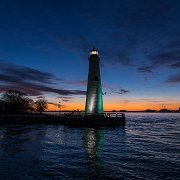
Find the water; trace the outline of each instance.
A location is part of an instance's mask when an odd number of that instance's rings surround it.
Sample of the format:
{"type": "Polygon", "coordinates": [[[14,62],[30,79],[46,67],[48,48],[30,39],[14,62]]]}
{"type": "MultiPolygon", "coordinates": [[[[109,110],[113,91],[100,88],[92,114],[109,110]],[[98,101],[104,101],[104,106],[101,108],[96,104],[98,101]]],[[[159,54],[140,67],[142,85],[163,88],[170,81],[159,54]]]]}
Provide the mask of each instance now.
{"type": "Polygon", "coordinates": [[[180,114],[141,113],[126,113],[127,123],[126,127],[94,129],[72,128],[56,125],[10,126],[4,126],[0,127],[0,179],[6,180],[7,179],[79,179],[159,179],[180,179],[180,114]]]}

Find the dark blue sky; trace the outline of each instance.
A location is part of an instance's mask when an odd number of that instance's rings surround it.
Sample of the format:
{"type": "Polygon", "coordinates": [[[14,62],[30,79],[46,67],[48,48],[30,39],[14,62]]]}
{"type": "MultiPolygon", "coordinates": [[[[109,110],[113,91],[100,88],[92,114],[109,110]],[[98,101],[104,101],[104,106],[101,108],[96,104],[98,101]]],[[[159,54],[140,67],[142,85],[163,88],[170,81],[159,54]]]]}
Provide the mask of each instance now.
{"type": "Polygon", "coordinates": [[[38,96],[44,96],[51,102],[55,104],[62,100],[65,109],[84,108],[87,75],[88,71],[88,61],[89,51],[95,46],[99,51],[101,58],[101,72],[103,87],[105,109],[132,109],[161,108],[165,106],[167,108],[176,108],[180,106],[180,6],[180,0],[153,0],[149,1],[141,0],[98,0],[91,1],[73,0],[25,0],[0,0],[0,91],[2,92],[11,88],[22,89],[31,95],[38,96]]]}

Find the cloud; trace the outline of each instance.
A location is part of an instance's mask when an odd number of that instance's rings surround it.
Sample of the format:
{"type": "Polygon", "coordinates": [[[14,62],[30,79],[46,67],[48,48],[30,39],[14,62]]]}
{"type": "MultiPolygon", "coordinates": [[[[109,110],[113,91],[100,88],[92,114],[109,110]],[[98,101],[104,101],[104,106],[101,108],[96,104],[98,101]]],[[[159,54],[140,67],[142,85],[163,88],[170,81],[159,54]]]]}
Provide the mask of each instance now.
{"type": "Polygon", "coordinates": [[[135,40],[136,39],[130,40],[124,44],[123,45],[121,41],[117,46],[118,47],[114,48],[113,39],[113,31],[110,37],[108,37],[109,46],[105,43],[102,44],[101,39],[98,43],[98,39],[93,41],[87,36],[83,34],[74,33],[67,36],[67,35],[59,33],[51,32],[52,33],[47,33],[47,36],[53,41],[57,43],[64,48],[64,49],[77,56],[82,60],[86,60],[88,57],[88,53],[94,46],[100,53],[100,55],[103,60],[101,63],[104,65],[104,64],[111,65],[115,65],[130,66],[134,66],[133,61],[133,59],[129,57],[129,51],[136,45],[135,40]]]}
{"type": "Polygon", "coordinates": [[[68,99],[74,98],[71,96],[59,96],[56,98],[68,99]]]}
{"type": "Polygon", "coordinates": [[[12,84],[10,82],[6,82],[9,84],[1,85],[0,88],[0,93],[2,93],[13,89],[14,90],[22,91],[23,92],[31,96],[39,96],[43,95],[43,92],[42,92],[37,89],[33,89],[33,86],[32,88],[26,87],[21,84],[18,83],[12,84]],[[10,84],[12,85],[9,85],[10,84]]]}
{"type": "Polygon", "coordinates": [[[111,48],[107,48],[105,47],[101,52],[100,50],[101,55],[102,53],[103,65],[110,65],[117,66],[117,65],[121,66],[125,66],[134,67],[135,65],[135,63],[134,63],[132,58],[129,57],[130,53],[130,49],[126,50],[113,49],[113,47],[111,48]]]}
{"type": "Polygon", "coordinates": [[[177,74],[176,74],[167,78],[165,82],[166,83],[176,85],[176,84],[180,84],[180,73],[179,73],[177,74]]]}
{"type": "Polygon", "coordinates": [[[172,49],[167,48],[166,50],[158,52],[148,55],[149,63],[148,65],[144,65],[137,68],[138,71],[142,73],[153,73],[154,70],[160,68],[165,67],[171,69],[179,69],[180,67],[180,50],[172,49]]]}
{"type": "Polygon", "coordinates": [[[61,100],[64,102],[69,102],[71,100],[65,99],[61,100]]]}
{"type": "Polygon", "coordinates": [[[87,86],[87,80],[78,80],[74,81],[64,80],[66,81],[62,81],[62,83],[75,86],[79,87],[79,86],[83,87],[81,86],[87,86]]]}
{"type": "Polygon", "coordinates": [[[28,94],[28,95],[37,96],[43,95],[43,92],[51,93],[55,93],[61,95],[85,95],[86,93],[86,91],[76,90],[66,90],[57,88],[53,88],[46,85],[39,85],[31,83],[16,82],[16,85],[5,85],[1,87],[0,86],[1,91],[0,89],[1,93],[2,91],[6,91],[12,89],[19,90],[24,92],[28,94]]]}
{"type": "MultiPolygon", "coordinates": [[[[163,53],[162,46],[168,45],[164,52],[168,49],[176,49],[179,45],[179,41],[174,39],[174,35],[177,31],[179,27],[179,18],[177,15],[179,11],[178,7],[179,3],[176,1],[170,2],[166,0],[158,0],[160,1],[152,0],[147,2],[140,0],[138,2],[131,0],[125,3],[117,0],[112,3],[109,1],[102,2],[98,1],[94,2],[98,8],[100,6],[102,7],[98,10],[94,7],[89,6],[81,2],[80,5],[76,4],[79,19],[72,17],[75,22],[80,23],[76,27],[68,28],[68,32],[49,32],[48,36],[49,36],[51,40],[59,44],[65,49],[83,59],[87,59],[88,52],[94,45],[99,50],[102,61],[100,62],[105,66],[117,66],[117,65],[137,68],[138,72],[151,73],[155,67],[158,67],[155,62],[151,59],[154,59],[163,53]],[[150,53],[153,57],[148,57],[150,53]],[[142,61],[145,64],[142,66],[142,61]]],[[[169,63],[170,68],[174,66],[169,63]]],[[[159,64],[163,64],[160,61],[159,64]]]]}
{"type": "Polygon", "coordinates": [[[118,94],[123,94],[130,93],[130,91],[125,89],[121,89],[117,90],[118,89],[112,89],[114,90],[106,91],[102,94],[104,95],[113,94],[113,93],[118,94]]]}
{"type": "Polygon", "coordinates": [[[0,61],[0,72],[1,70],[0,76],[0,80],[2,81],[4,80],[13,82],[14,81],[29,81],[40,82],[44,83],[55,84],[53,81],[55,80],[55,76],[52,74],[47,72],[36,70],[32,68],[20,66],[17,65],[12,63],[8,63],[3,61],[0,61]]]}
{"type": "Polygon", "coordinates": [[[68,106],[64,105],[61,104],[61,106],[59,103],[49,102],[47,103],[50,105],[52,105],[57,107],[60,108],[61,107],[62,108],[66,108],[68,106]],[[60,105],[60,107],[58,106],[60,105]]]}
{"type": "Polygon", "coordinates": [[[104,90],[103,95],[118,94],[124,94],[132,92],[131,91],[127,89],[120,87],[116,85],[109,84],[105,83],[103,83],[102,86],[104,90]]]}
{"type": "Polygon", "coordinates": [[[6,91],[12,89],[20,90],[27,93],[28,94],[34,96],[41,96],[44,92],[53,93],[54,93],[65,96],[68,95],[85,95],[87,91],[75,90],[70,90],[62,89],[55,87],[52,86],[54,85],[58,86],[56,84],[57,79],[53,74],[41,71],[26,67],[15,65],[15,64],[0,62],[0,81],[4,83],[5,84],[0,86],[0,92],[6,91]],[[48,85],[50,84],[51,86],[48,85]]]}
{"type": "Polygon", "coordinates": [[[180,67],[180,59],[179,62],[173,63],[169,66],[174,69],[179,69],[180,67]]]}
{"type": "Polygon", "coordinates": [[[35,98],[40,99],[46,98],[43,96],[38,96],[35,98]]]}
{"type": "Polygon", "coordinates": [[[63,34],[57,33],[47,33],[48,37],[53,41],[57,43],[68,51],[74,54],[78,53],[82,58],[86,58],[87,54],[87,52],[89,52],[92,47],[92,43],[87,37],[82,34],[77,33],[72,35],[73,34],[70,34],[67,36],[63,34]]]}
{"type": "Polygon", "coordinates": [[[153,72],[152,69],[154,67],[150,66],[143,66],[136,69],[139,70],[137,71],[144,73],[152,73],[153,72]]]}
{"type": "Polygon", "coordinates": [[[121,89],[116,92],[115,93],[119,94],[123,94],[130,93],[130,91],[125,89],[121,89]]]}
{"type": "Polygon", "coordinates": [[[156,54],[151,57],[150,57],[153,64],[151,65],[156,66],[164,65],[167,66],[171,66],[176,63],[179,63],[180,59],[180,51],[178,50],[172,50],[170,49],[168,53],[168,51],[164,52],[160,52],[159,54],[156,54]]]}
{"type": "Polygon", "coordinates": [[[56,106],[58,106],[58,103],[50,102],[48,102],[48,104],[56,106]]]}

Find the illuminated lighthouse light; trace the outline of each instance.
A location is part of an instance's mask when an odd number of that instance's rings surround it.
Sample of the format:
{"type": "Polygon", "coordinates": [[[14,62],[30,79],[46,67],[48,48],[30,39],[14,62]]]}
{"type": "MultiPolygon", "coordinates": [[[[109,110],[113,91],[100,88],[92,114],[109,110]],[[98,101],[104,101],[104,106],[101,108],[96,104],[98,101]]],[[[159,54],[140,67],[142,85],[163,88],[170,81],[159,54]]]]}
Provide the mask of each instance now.
{"type": "Polygon", "coordinates": [[[98,51],[94,50],[92,51],[90,51],[90,55],[96,55],[94,54],[98,55],[98,51]]]}

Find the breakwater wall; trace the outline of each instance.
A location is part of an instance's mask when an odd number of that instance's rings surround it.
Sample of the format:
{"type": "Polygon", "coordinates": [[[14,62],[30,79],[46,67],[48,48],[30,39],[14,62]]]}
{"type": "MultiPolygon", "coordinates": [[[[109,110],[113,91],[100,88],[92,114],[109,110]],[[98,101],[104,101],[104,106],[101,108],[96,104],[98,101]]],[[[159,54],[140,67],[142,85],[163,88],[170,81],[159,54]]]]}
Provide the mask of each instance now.
{"type": "Polygon", "coordinates": [[[124,126],[125,124],[125,118],[124,116],[120,117],[92,117],[72,116],[60,116],[42,115],[2,115],[4,116],[0,116],[0,125],[14,124],[16,125],[35,124],[54,124],[65,125],[75,127],[107,127],[120,126],[124,126]]]}

